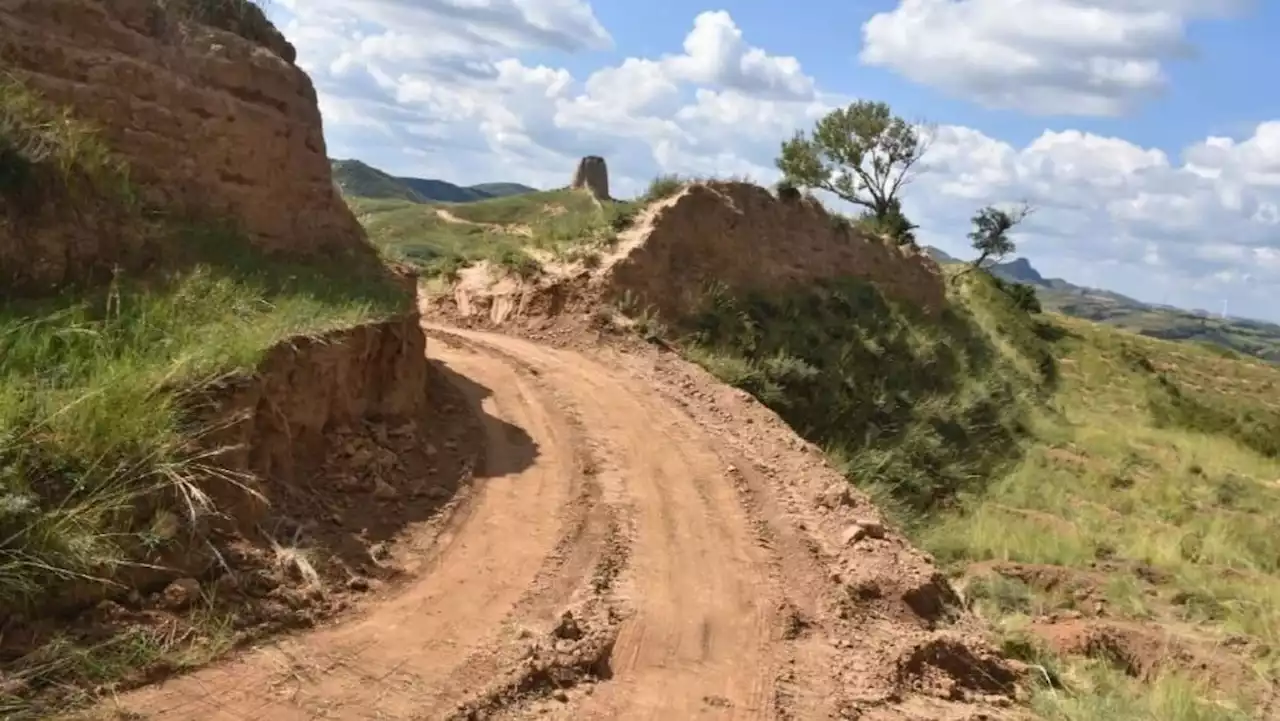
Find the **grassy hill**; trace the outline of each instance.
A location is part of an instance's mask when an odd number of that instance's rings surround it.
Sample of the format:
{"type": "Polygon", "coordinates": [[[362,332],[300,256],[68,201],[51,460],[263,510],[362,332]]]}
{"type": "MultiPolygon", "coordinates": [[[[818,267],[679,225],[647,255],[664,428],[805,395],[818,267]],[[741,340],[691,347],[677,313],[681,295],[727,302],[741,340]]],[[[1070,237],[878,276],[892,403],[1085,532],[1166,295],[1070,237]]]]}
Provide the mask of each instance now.
{"type": "MultiPolygon", "coordinates": [[[[1280,324],[1248,319],[1216,317],[1201,311],[1190,311],[1163,305],[1142,302],[1115,292],[1079,286],[1059,278],[1044,278],[1024,257],[1009,262],[993,264],[990,269],[999,277],[1034,286],[1044,309],[1101,323],[1155,338],[1200,343],[1224,352],[1256,357],[1280,363],[1280,324]]],[[[930,254],[941,263],[956,263],[960,261],[935,248],[928,248],[930,254]]]]}
{"type": "Polygon", "coordinates": [[[537,191],[533,188],[515,183],[487,183],[469,187],[460,186],[441,180],[393,176],[357,160],[330,160],[334,178],[345,196],[378,199],[397,199],[423,203],[441,202],[458,203],[468,203],[537,191]]]}
{"type": "Polygon", "coordinates": [[[427,277],[450,276],[466,265],[486,260],[523,273],[538,272],[540,251],[562,260],[579,259],[611,245],[634,212],[634,204],[622,203],[601,207],[586,193],[568,190],[532,192],[456,205],[431,205],[399,199],[349,198],[348,202],[373,240],[390,253],[417,266],[427,277]]]}

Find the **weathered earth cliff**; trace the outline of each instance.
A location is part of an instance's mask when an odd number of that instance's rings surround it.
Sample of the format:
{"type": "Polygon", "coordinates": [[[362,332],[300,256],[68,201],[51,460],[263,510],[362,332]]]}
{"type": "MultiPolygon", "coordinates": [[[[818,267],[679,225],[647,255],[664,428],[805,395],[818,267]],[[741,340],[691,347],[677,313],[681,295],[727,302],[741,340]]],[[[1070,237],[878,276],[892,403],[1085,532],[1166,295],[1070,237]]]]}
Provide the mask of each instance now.
{"type": "MultiPolygon", "coordinates": [[[[0,0],[0,79],[9,118],[28,111],[15,103],[60,109],[67,127],[84,123],[103,152],[124,161],[129,177],[111,176],[125,187],[103,187],[99,180],[35,174],[16,184],[0,195],[0,296],[43,297],[75,286],[94,285],[120,272],[143,279],[150,268],[187,254],[179,224],[230,223],[248,239],[247,252],[339,267],[348,274],[371,272],[393,286],[413,283],[385,266],[333,186],[315,90],[306,73],[293,64],[294,51],[254,4],[239,0],[0,0]]],[[[72,584],[58,605],[78,606],[105,596],[119,597],[133,586],[145,591],[179,575],[199,575],[210,569],[230,533],[260,546],[272,529],[258,528],[268,500],[273,524],[293,512],[288,501],[323,470],[334,448],[360,433],[398,428],[413,441],[429,421],[425,338],[406,288],[403,314],[385,321],[287,341],[269,350],[256,372],[225,378],[218,384],[198,389],[201,405],[190,410],[216,430],[198,436],[214,467],[197,492],[217,500],[222,539],[176,544],[173,553],[143,570],[122,572],[117,584],[72,584]]],[[[15,158],[41,171],[55,166],[71,135],[50,136],[52,151],[5,145],[40,143],[41,132],[0,127],[0,161],[15,158]]],[[[137,505],[141,521],[172,500],[155,497],[137,505]]],[[[398,480],[390,470],[378,483],[391,488],[398,480]]],[[[180,397],[190,401],[193,389],[182,387],[180,397]]],[[[255,260],[238,260],[252,272],[255,260]]]]}
{"type": "MultiPolygon", "coordinates": [[[[331,255],[373,257],[357,222],[333,189],[315,90],[306,73],[292,63],[294,51],[254,5],[238,0],[197,4],[183,0],[0,0],[0,68],[47,101],[68,108],[72,117],[98,127],[105,144],[126,161],[144,206],[179,215],[235,220],[260,249],[300,256],[331,255]]],[[[8,282],[43,288],[96,275],[117,265],[127,269],[145,266],[164,251],[136,236],[122,237],[87,213],[79,221],[10,223],[0,234],[0,264],[8,282]]]]}
{"type": "Polygon", "coordinates": [[[755,184],[735,182],[696,183],[656,208],[650,220],[635,231],[641,237],[609,271],[612,293],[630,293],[639,303],[673,319],[694,307],[710,282],[719,282],[732,291],[776,291],[824,279],[855,277],[871,281],[888,297],[936,313],[946,304],[943,277],[936,264],[922,253],[858,233],[844,220],[827,212],[818,202],[804,199],[781,200],[755,184]]]}

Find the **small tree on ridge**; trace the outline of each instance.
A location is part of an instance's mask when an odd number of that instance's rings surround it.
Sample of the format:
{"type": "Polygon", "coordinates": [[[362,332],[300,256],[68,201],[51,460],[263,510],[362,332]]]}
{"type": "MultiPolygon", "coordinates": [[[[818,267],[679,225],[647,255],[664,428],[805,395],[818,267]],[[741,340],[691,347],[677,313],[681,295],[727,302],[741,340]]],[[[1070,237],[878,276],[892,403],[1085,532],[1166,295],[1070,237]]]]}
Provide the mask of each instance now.
{"type": "Polygon", "coordinates": [[[909,239],[912,226],[902,215],[898,195],[918,170],[918,164],[928,146],[920,128],[894,115],[886,102],[857,101],[844,108],[836,109],[818,121],[810,136],[801,131],[783,143],[776,164],[788,181],[796,186],[825,190],[848,202],[866,208],[867,216],[883,228],[900,230],[907,237],[896,235],[901,240],[909,239]]]}
{"type": "Polygon", "coordinates": [[[1032,207],[1025,202],[1012,211],[989,206],[981,208],[971,219],[974,228],[968,235],[974,249],[980,254],[972,263],[972,268],[979,268],[988,260],[998,261],[1016,250],[1016,243],[1008,234],[1034,211],[1032,207]]]}

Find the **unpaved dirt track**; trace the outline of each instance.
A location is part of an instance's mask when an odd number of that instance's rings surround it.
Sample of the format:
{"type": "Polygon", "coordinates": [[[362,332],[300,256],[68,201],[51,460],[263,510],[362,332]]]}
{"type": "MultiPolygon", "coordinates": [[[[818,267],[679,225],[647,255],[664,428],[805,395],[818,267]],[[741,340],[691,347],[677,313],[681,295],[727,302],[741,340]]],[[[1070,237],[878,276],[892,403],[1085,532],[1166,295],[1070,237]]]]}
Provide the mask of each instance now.
{"type": "Polygon", "coordinates": [[[234,660],[122,696],[117,703],[149,720],[391,720],[469,718],[660,719],[836,719],[842,682],[873,680],[862,692],[875,699],[867,718],[990,718],[942,713],[939,701],[906,699],[918,713],[890,712],[902,689],[876,688],[897,653],[911,647],[914,628],[899,621],[867,623],[866,634],[898,639],[898,647],[840,665],[819,621],[826,572],[796,540],[778,532],[777,498],[752,499],[736,451],[682,407],[684,401],[656,391],[650,379],[575,352],[548,348],[515,337],[434,327],[428,352],[484,416],[487,446],[474,488],[437,538],[409,540],[424,547],[424,561],[414,581],[374,601],[353,620],[247,652],[234,660]],[[576,658],[604,679],[594,685],[553,683],[528,671],[528,658],[567,607],[608,637],[598,660],[576,658]],[[795,632],[799,612],[819,634],[795,632]]]}

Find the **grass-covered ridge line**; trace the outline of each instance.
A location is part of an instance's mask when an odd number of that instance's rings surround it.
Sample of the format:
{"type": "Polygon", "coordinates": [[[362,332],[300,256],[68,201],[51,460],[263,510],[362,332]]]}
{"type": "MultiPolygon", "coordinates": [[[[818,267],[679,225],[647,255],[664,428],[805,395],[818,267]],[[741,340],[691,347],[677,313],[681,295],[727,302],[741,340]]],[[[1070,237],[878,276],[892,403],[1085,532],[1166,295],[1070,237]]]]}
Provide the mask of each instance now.
{"type": "Polygon", "coordinates": [[[262,6],[271,0],[153,0],[157,7],[165,11],[176,13],[179,17],[230,32],[252,42],[272,50],[291,63],[296,59],[296,53],[281,33],[271,22],[262,6]]]}

